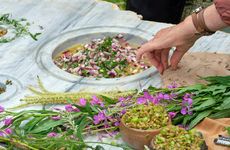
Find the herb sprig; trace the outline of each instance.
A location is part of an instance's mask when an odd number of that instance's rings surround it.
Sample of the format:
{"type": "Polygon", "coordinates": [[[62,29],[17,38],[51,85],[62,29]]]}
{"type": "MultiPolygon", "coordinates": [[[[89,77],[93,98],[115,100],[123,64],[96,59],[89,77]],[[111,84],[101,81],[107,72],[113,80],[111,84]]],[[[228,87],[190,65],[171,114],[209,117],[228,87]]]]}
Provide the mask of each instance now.
{"type": "Polygon", "coordinates": [[[10,17],[10,14],[2,14],[4,15],[0,15],[0,26],[2,25],[6,26],[7,30],[11,28],[13,29],[14,35],[15,36],[9,37],[5,37],[8,35],[0,37],[0,43],[7,43],[12,41],[19,37],[29,35],[33,40],[37,40],[37,37],[42,33],[36,33],[34,34],[29,31],[29,29],[30,23],[24,18],[22,18],[18,20],[14,19],[10,17]]]}

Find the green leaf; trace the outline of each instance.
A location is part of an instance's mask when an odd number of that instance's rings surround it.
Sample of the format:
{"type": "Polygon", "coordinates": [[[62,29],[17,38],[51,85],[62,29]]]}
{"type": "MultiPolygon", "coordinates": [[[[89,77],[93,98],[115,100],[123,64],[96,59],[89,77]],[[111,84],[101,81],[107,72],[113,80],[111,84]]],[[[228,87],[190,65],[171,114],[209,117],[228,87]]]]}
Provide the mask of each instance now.
{"type": "Polygon", "coordinates": [[[170,104],[166,106],[167,112],[177,111],[181,110],[181,106],[180,106],[177,104],[170,104]]]}
{"type": "Polygon", "coordinates": [[[53,128],[58,126],[64,124],[64,121],[62,120],[54,121],[56,120],[47,119],[46,120],[42,122],[42,125],[41,122],[31,131],[29,132],[32,133],[37,133],[41,132],[46,131],[53,128]]]}
{"type": "Polygon", "coordinates": [[[182,122],[183,125],[187,125],[187,124],[190,120],[196,116],[195,114],[193,115],[186,115],[183,120],[183,124],[182,122]]]}
{"type": "Polygon", "coordinates": [[[208,110],[204,111],[198,114],[195,119],[192,120],[189,125],[189,129],[191,129],[196,126],[199,122],[203,120],[203,119],[211,114],[213,110],[208,110]]]}
{"type": "Polygon", "coordinates": [[[77,131],[76,135],[82,142],[83,140],[83,136],[82,135],[83,129],[92,121],[88,120],[88,119],[85,115],[84,117],[81,121],[79,125],[77,125],[77,131]]]}
{"type": "Polygon", "coordinates": [[[45,116],[43,117],[36,117],[32,119],[27,123],[23,126],[23,128],[25,131],[26,132],[31,131],[39,122],[45,118],[45,116]]]}
{"type": "Polygon", "coordinates": [[[230,117],[230,109],[226,109],[228,110],[222,110],[215,113],[209,116],[211,118],[215,119],[222,118],[226,118],[230,117]]]}
{"type": "Polygon", "coordinates": [[[227,97],[222,100],[223,102],[220,106],[215,108],[215,110],[219,110],[230,109],[230,97],[227,97]]]}
{"type": "Polygon", "coordinates": [[[104,101],[108,104],[116,104],[117,101],[114,100],[106,96],[102,95],[99,96],[102,97],[103,101],[104,101]]]}
{"type": "Polygon", "coordinates": [[[201,111],[210,107],[211,107],[216,104],[216,101],[212,98],[209,99],[205,101],[200,105],[196,107],[195,107],[191,110],[200,111],[201,111]]]}
{"type": "Polygon", "coordinates": [[[223,96],[229,96],[230,95],[230,91],[229,91],[225,93],[224,92],[223,96]]]}
{"type": "Polygon", "coordinates": [[[172,123],[173,125],[177,125],[182,123],[184,118],[184,116],[183,115],[180,115],[176,116],[174,119],[173,117],[172,123]]]}
{"type": "Polygon", "coordinates": [[[215,84],[226,85],[230,86],[230,76],[212,76],[208,77],[204,77],[201,79],[203,79],[207,81],[211,84],[215,84]]]}
{"type": "Polygon", "coordinates": [[[189,92],[198,91],[204,88],[204,85],[202,84],[195,84],[197,85],[187,86],[189,87],[184,87],[176,93],[181,94],[182,94],[186,92],[189,92]]]}

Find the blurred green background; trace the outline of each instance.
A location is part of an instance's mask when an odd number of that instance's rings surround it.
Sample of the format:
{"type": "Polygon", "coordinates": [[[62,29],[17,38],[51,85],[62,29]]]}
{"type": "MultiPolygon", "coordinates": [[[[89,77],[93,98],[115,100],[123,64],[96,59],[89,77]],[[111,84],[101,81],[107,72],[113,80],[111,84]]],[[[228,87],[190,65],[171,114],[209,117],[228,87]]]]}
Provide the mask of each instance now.
{"type": "MultiPolygon", "coordinates": [[[[191,14],[193,12],[191,11],[198,7],[201,6],[207,7],[207,6],[211,5],[213,0],[187,0],[186,3],[182,17],[182,20],[187,16],[191,14]]],[[[126,0],[104,0],[110,2],[117,4],[120,8],[121,9],[123,9],[124,10],[126,6],[126,0]]]]}

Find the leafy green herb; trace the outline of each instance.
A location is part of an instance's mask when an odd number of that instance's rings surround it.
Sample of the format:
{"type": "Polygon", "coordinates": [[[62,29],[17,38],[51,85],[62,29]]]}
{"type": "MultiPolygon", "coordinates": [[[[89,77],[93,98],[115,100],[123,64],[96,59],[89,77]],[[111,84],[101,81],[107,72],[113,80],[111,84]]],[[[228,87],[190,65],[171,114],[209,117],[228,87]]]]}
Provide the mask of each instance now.
{"type": "Polygon", "coordinates": [[[4,15],[0,15],[0,26],[2,25],[6,26],[6,30],[10,29],[10,28],[14,30],[14,36],[12,37],[8,37],[4,36],[0,37],[0,43],[7,43],[12,41],[19,37],[29,35],[33,40],[37,40],[37,37],[42,33],[36,33],[34,34],[29,31],[29,29],[30,23],[25,21],[27,20],[25,19],[24,18],[19,20],[13,19],[10,17],[10,14],[2,14],[4,15]]]}

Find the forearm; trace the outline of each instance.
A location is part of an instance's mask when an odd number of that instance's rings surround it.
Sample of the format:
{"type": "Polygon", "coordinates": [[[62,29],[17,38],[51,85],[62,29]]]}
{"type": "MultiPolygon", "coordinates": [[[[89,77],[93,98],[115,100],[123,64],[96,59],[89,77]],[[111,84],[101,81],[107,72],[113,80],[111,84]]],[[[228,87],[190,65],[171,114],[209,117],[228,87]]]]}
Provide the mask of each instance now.
{"type": "MultiPolygon", "coordinates": [[[[223,28],[227,27],[228,25],[223,22],[219,14],[216,9],[215,5],[213,4],[205,9],[204,14],[204,18],[206,26],[212,31],[216,31],[223,28]]],[[[190,15],[181,23],[178,26],[183,29],[184,33],[186,33],[188,35],[193,35],[197,32],[195,27],[193,23],[191,15],[190,15]]]]}
{"type": "Polygon", "coordinates": [[[227,27],[228,25],[224,23],[220,16],[220,15],[217,10],[214,4],[210,6],[205,9],[204,14],[204,19],[207,27],[212,31],[216,31],[223,28],[227,27]]]}

